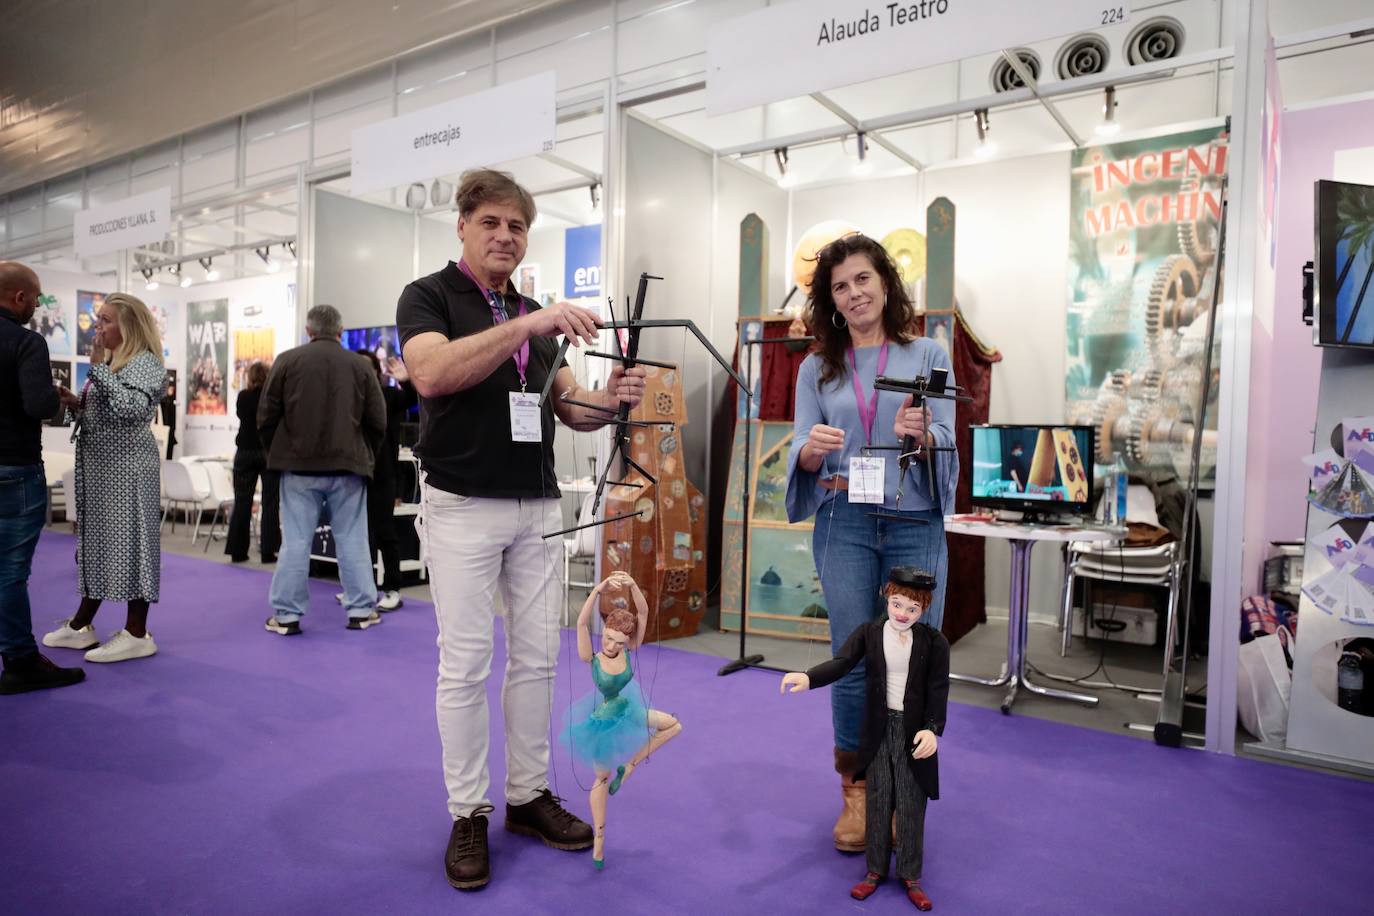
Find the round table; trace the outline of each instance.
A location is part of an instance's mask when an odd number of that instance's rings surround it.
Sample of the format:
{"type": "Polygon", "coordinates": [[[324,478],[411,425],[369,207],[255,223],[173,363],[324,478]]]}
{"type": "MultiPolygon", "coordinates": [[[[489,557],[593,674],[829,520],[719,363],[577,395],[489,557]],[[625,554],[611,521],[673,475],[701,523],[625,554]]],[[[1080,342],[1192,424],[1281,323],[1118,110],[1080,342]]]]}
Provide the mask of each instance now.
{"type": "Polygon", "coordinates": [[[1007,540],[1011,548],[1011,560],[1007,660],[999,676],[991,678],[952,673],[950,679],[992,687],[1009,687],[1000,710],[1009,715],[1020,687],[1042,696],[1076,701],[1091,706],[1098,705],[1097,696],[1041,686],[1030,681],[1027,674],[1027,654],[1030,572],[1030,554],[1035,543],[1041,541],[1066,542],[1117,542],[1125,536],[1125,529],[1079,524],[1053,525],[1005,521],[970,516],[954,515],[945,517],[945,533],[1007,540]]]}

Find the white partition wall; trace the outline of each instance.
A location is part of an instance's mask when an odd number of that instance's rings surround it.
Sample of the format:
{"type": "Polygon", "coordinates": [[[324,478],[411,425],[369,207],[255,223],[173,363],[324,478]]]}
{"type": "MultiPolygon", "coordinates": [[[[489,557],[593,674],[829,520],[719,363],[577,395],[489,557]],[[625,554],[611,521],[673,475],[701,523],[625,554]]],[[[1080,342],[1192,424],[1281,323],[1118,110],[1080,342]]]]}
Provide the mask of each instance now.
{"type": "MultiPolygon", "coordinates": [[[[633,298],[639,276],[644,272],[665,278],[650,282],[644,318],[689,318],[706,331],[714,314],[730,313],[731,306],[713,303],[710,286],[713,188],[712,154],[685,142],[636,117],[624,117],[624,177],[623,264],[620,287],[610,291],[617,299],[618,318],[626,296],[633,298]]],[[[709,434],[708,380],[715,363],[694,339],[684,342],[682,330],[652,330],[642,333],[640,352],[643,356],[678,364],[682,372],[687,409],[691,422],[683,429],[684,463],[688,479],[700,486],[705,482],[705,457],[709,434]]]]}
{"type": "Polygon", "coordinates": [[[313,243],[314,267],[311,305],[323,303],[334,305],[341,313],[345,328],[394,325],[396,303],[402,288],[415,277],[416,227],[413,213],[317,189],[314,198],[314,226],[313,243]]]}

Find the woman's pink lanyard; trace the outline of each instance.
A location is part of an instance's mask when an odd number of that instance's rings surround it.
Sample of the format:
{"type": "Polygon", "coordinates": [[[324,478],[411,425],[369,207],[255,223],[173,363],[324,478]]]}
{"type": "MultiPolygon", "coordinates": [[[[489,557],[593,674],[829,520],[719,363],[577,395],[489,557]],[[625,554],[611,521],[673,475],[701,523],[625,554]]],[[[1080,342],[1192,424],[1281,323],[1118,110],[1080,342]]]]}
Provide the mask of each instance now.
{"type": "MultiPolygon", "coordinates": [[[[858,376],[857,364],[854,347],[848,348],[848,354],[851,365],[856,404],[863,424],[866,437],[865,444],[872,445],[872,433],[877,412],[878,392],[875,388],[867,404],[864,402],[862,386],[858,376]]],[[[879,353],[876,376],[882,376],[885,371],[889,350],[889,342],[884,342],[879,353]]]]}
{"type": "MultiPolygon", "coordinates": [[[[499,324],[508,320],[509,316],[499,294],[483,286],[463,260],[459,260],[458,267],[484,294],[492,311],[494,323],[499,324]]],[[[528,338],[513,356],[520,380],[522,393],[527,389],[526,372],[529,360],[530,346],[528,338]]],[[[527,314],[527,307],[522,297],[518,314],[522,317],[527,314]]]]}

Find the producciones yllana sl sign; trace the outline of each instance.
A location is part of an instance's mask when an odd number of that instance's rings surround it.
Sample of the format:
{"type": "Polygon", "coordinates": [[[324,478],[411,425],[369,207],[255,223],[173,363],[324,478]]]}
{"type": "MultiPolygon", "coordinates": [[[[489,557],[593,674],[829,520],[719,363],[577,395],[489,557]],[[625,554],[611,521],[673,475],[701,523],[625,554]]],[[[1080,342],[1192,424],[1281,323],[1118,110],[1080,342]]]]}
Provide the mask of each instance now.
{"type": "Polygon", "coordinates": [[[74,216],[74,249],[79,257],[91,257],[159,241],[167,236],[170,226],[170,188],[164,187],[112,203],[79,211],[74,216]]]}
{"type": "Polygon", "coordinates": [[[352,135],[352,162],[351,191],[365,193],[459,172],[470,167],[495,164],[552,150],[555,144],[556,118],[556,82],[553,70],[539,74],[355,130],[352,135]]]}
{"type": "Polygon", "coordinates": [[[1078,31],[1126,21],[1129,4],[1096,0],[924,0],[897,2],[862,0],[797,0],[761,9],[725,23],[713,31],[708,43],[706,110],[712,116],[974,56],[1078,31]]]}

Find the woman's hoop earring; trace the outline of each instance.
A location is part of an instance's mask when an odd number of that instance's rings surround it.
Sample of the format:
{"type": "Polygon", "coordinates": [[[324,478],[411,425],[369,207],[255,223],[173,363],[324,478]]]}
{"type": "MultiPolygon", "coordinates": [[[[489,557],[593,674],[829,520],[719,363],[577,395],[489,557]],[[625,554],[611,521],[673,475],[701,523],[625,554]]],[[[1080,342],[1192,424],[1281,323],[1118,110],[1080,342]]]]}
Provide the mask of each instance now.
{"type": "Polygon", "coordinates": [[[831,321],[832,325],[837,329],[843,329],[847,328],[847,319],[843,318],[838,311],[832,312],[831,321]],[[836,320],[837,318],[844,323],[842,323],[836,320]]]}

